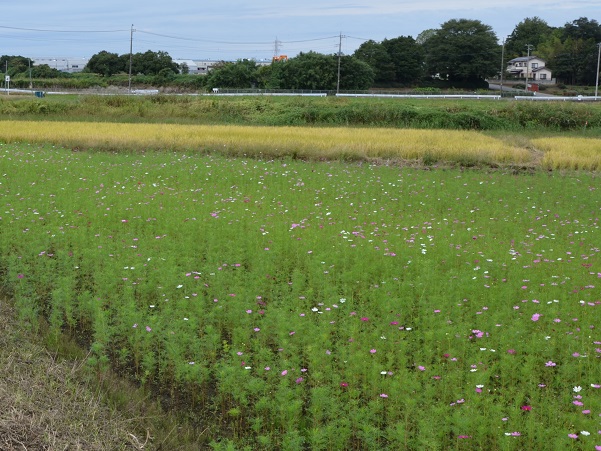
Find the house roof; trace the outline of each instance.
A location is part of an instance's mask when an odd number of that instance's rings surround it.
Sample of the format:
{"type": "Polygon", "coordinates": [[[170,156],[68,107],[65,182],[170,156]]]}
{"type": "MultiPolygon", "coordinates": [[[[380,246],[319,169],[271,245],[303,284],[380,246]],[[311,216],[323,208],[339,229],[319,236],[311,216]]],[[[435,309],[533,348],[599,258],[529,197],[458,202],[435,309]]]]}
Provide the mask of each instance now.
{"type": "Polygon", "coordinates": [[[536,59],[542,61],[546,61],[536,56],[532,55],[533,56],[525,57],[518,57],[513,59],[509,61],[509,63],[522,62],[530,61],[531,60],[536,59]]]}

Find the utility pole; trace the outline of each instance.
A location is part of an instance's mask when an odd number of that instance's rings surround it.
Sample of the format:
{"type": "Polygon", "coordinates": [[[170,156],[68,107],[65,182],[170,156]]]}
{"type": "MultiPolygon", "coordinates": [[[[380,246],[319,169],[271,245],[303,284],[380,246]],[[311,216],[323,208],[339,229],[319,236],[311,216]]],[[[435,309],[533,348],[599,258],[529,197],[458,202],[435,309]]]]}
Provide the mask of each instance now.
{"type": "Polygon", "coordinates": [[[133,49],[133,37],[134,27],[133,23],[131,27],[130,38],[130,43],[129,64],[128,85],[128,93],[131,94],[132,72],[133,49]]]}
{"type": "Polygon", "coordinates": [[[595,100],[597,100],[597,93],[599,90],[599,63],[601,60],[601,43],[600,41],[597,45],[598,48],[599,46],[599,53],[597,53],[597,79],[595,82],[595,100]]]}
{"type": "Polygon", "coordinates": [[[338,55],[338,60],[337,77],[337,81],[336,94],[339,94],[340,86],[341,66],[341,57],[342,51],[341,53],[342,38],[347,36],[343,36],[341,32],[339,36],[338,55]]]}
{"type": "Polygon", "coordinates": [[[528,74],[529,66],[529,60],[531,47],[533,47],[533,45],[529,44],[526,45],[527,49],[527,53],[526,68],[526,76],[525,91],[528,92],[528,84],[529,72],[528,74]]]}
{"type": "Polygon", "coordinates": [[[32,74],[31,61],[32,60],[28,58],[29,72],[29,81],[30,81],[29,85],[29,89],[32,91],[33,91],[32,74]]]}
{"type": "Polygon", "coordinates": [[[503,38],[502,45],[501,65],[500,80],[500,93],[502,98],[503,86],[503,77],[505,68],[504,67],[504,58],[505,42],[505,38],[503,38]]]}

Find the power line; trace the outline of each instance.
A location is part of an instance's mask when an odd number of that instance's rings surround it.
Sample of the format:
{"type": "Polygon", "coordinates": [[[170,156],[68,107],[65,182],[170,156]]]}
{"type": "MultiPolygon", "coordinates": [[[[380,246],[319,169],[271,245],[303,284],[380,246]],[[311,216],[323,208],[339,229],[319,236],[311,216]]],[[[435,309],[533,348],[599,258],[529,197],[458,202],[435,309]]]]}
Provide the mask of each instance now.
{"type": "Polygon", "coordinates": [[[60,30],[40,29],[28,28],[5,26],[0,26],[0,28],[5,29],[17,30],[22,31],[48,32],[53,33],[111,33],[129,31],[125,29],[117,30],[60,30]]]}
{"type": "MultiPolygon", "coordinates": [[[[205,42],[218,44],[233,45],[273,45],[273,41],[223,41],[206,39],[192,38],[185,37],[158,33],[142,30],[135,30],[138,32],[151,35],[172,39],[188,41],[199,42],[205,42]]],[[[277,41],[281,44],[299,43],[319,41],[322,40],[337,38],[339,36],[330,36],[326,37],[317,38],[301,40],[283,41],[277,41]]]]}

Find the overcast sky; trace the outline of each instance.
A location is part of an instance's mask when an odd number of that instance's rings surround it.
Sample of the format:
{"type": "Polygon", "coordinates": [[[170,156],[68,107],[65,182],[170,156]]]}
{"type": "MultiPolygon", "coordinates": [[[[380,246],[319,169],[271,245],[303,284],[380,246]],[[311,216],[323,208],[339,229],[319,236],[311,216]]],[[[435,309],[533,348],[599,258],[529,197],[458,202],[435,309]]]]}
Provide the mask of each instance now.
{"type": "Polygon", "coordinates": [[[582,17],[601,21],[601,1],[521,0],[480,1],[476,0],[302,0],[253,0],[220,0],[209,2],[194,0],[151,1],[147,0],[26,0],[14,0],[0,6],[0,55],[20,55],[28,57],[88,57],[103,50],[121,54],[129,53],[131,28],[133,23],[133,52],[166,51],[175,59],[205,59],[271,58],[277,49],[278,53],[293,56],[299,52],[312,50],[324,53],[335,53],[342,33],[342,52],[349,55],[366,39],[378,41],[403,36],[416,36],[424,30],[434,28],[451,19],[477,19],[492,27],[500,41],[512,32],[516,25],[526,18],[538,16],[552,26],[560,26],[582,17]]]}

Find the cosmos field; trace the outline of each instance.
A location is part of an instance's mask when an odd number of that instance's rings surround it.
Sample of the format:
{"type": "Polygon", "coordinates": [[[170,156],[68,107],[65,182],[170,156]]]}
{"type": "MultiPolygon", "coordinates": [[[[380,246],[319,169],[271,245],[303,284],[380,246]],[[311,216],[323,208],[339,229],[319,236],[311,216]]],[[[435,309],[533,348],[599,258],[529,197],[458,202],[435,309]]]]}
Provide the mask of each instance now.
{"type": "Polygon", "coordinates": [[[46,145],[4,144],[0,145],[0,275],[4,290],[11,294],[24,321],[34,329],[44,327],[52,334],[69,333],[91,350],[87,364],[100,374],[110,367],[168,401],[198,425],[199,437],[218,449],[601,449],[600,199],[598,175],[585,172],[517,172],[509,170],[416,169],[375,164],[238,158],[182,152],[79,152],[46,145]]]}

